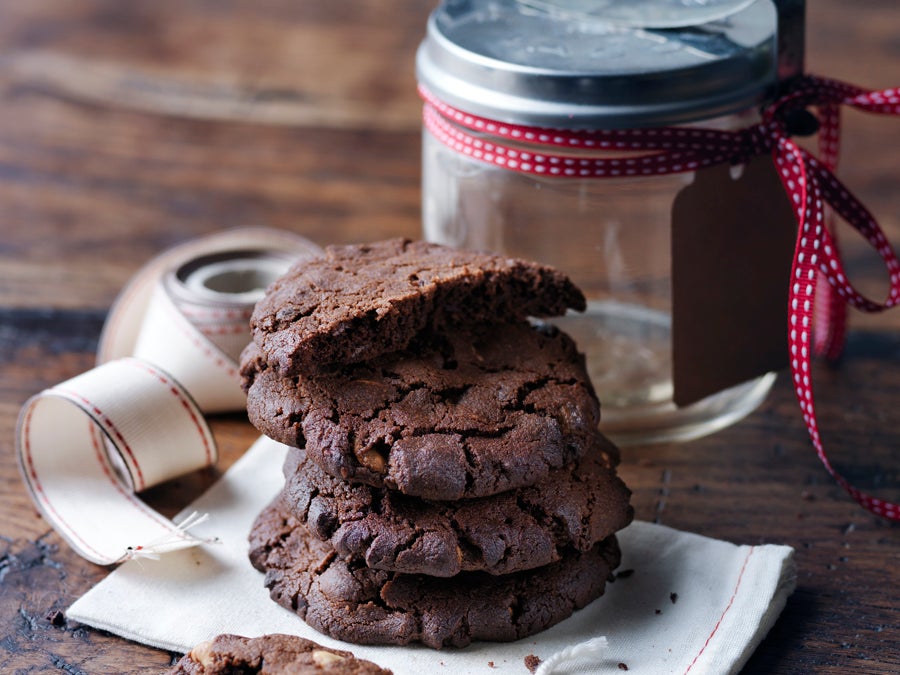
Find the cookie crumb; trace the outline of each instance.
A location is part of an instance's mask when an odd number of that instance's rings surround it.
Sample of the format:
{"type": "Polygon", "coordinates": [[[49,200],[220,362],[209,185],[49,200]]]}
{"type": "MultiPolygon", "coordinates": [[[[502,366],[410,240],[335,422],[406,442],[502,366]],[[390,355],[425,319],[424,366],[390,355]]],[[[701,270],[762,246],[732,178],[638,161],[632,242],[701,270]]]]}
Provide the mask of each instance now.
{"type": "Polygon", "coordinates": [[[542,661],[540,658],[533,654],[530,654],[524,657],[524,662],[527,669],[532,673],[536,671],[542,661]]]}
{"type": "Polygon", "coordinates": [[[65,616],[62,611],[58,610],[54,610],[47,615],[46,618],[50,623],[52,625],[58,627],[65,625],[66,621],[65,616]]]}
{"type": "Polygon", "coordinates": [[[494,662],[492,661],[488,661],[488,667],[493,668],[495,668],[494,662]]]}
{"type": "Polygon", "coordinates": [[[616,573],[616,578],[626,578],[631,577],[634,573],[634,569],[625,569],[627,570],[622,570],[616,573]]]}
{"type": "Polygon", "coordinates": [[[678,598],[678,594],[675,592],[671,592],[669,598],[670,596],[670,601],[674,604],[677,602],[678,598]]]}
{"type": "Polygon", "coordinates": [[[628,665],[622,662],[619,662],[617,665],[618,669],[623,671],[627,671],[629,670],[628,665]]]}

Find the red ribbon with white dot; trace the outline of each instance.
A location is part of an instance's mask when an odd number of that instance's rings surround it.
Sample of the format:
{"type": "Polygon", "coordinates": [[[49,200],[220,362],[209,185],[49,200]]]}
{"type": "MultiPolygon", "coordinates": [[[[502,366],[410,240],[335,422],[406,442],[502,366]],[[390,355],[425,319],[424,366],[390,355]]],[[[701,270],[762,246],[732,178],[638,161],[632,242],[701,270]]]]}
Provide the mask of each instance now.
{"type": "Polygon", "coordinates": [[[614,178],[687,172],[725,163],[740,164],[757,155],[770,153],[795,211],[798,227],[788,306],[790,365],[796,393],[814,448],[829,473],[861,506],[888,519],[900,520],[900,505],[873,497],[850,484],[829,462],[820,437],[810,377],[812,352],[834,358],[840,354],[845,328],[844,315],[847,303],[865,312],[879,312],[900,303],[900,262],[872,215],[835,176],[839,144],[839,106],[845,105],[871,113],[900,115],[900,89],[873,91],[812,75],[798,78],[775,102],[763,109],[760,123],[738,130],[674,127],[610,130],[565,130],[501,123],[453,108],[420,86],[424,125],[433,136],[457,152],[482,162],[531,175],[564,178],[614,178]],[[888,298],[882,302],[873,301],[856,290],[846,277],[833,234],[826,225],[826,206],[860,233],[880,255],[891,277],[888,298]],[[810,105],[818,109],[819,153],[818,159],[791,139],[793,119],[810,105]],[[640,156],[609,157],[610,151],[641,152],[640,156]],[[554,150],[563,148],[579,150],[577,157],[554,150]],[[820,279],[828,283],[817,295],[817,289],[820,279]]]}

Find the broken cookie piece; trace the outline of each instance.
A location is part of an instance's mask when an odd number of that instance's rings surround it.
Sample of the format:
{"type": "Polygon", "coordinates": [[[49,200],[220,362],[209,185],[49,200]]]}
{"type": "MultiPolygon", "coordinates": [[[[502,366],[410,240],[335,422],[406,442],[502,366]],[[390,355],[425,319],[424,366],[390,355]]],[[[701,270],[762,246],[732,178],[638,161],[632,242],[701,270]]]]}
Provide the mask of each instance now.
{"type": "Polygon", "coordinates": [[[252,638],[229,634],[222,634],[209,641],[199,643],[170,669],[166,675],[232,675],[236,673],[269,675],[391,675],[391,671],[384,669],[369,661],[358,659],[350,652],[326,648],[314,642],[297,636],[284,634],[270,634],[252,638]]]}

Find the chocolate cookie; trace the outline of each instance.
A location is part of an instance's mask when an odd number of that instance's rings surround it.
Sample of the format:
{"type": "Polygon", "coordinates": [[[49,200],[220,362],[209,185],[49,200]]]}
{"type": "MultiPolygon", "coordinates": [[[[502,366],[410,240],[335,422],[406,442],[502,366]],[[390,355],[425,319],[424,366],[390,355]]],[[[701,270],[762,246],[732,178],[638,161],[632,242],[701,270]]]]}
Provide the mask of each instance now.
{"type": "Polygon", "coordinates": [[[312,675],[326,673],[333,675],[391,675],[391,671],[382,668],[371,662],[356,658],[351,652],[325,648],[312,641],[296,636],[284,634],[269,634],[254,638],[221,633],[212,640],[198,644],[169,670],[167,675],[225,675],[257,673],[261,675],[312,675]]]}
{"type": "Polygon", "coordinates": [[[317,373],[323,364],[361,362],[387,352],[404,349],[419,332],[428,327],[563,314],[569,308],[584,310],[585,298],[566,276],[551,268],[516,259],[449,248],[435,244],[394,239],[371,244],[327,247],[322,257],[303,260],[270,286],[264,298],[257,304],[251,319],[251,332],[264,357],[284,375],[317,373]]]}
{"type": "Polygon", "coordinates": [[[551,469],[562,467],[579,458],[595,441],[600,410],[581,356],[570,338],[553,327],[536,328],[525,322],[480,325],[443,332],[422,333],[406,351],[389,354],[366,363],[336,368],[321,376],[286,378],[269,368],[253,344],[243,354],[242,371],[248,394],[247,406],[251,422],[265,434],[291,447],[305,447],[310,458],[333,476],[430,499],[447,500],[485,496],[544,480],[551,469]]]}
{"type": "Polygon", "coordinates": [[[284,468],[286,482],[282,497],[284,506],[318,538],[329,542],[341,557],[362,557],[370,568],[448,577],[463,571],[484,571],[498,575],[542,566],[559,560],[569,547],[584,551],[626,526],[634,515],[629,503],[630,492],[611,469],[611,460],[598,442],[576,466],[555,470],[537,485],[482,498],[449,502],[427,501],[382,488],[350,484],[330,476],[307,458],[304,450],[290,450],[284,468]]]}
{"type": "Polygon", "coordinates": [[[621,557],[614,535],[586,552],[571,551],[560,561],[539,569],[502,576],[467,571],[449,579],[376,570],[366,567],[362,561],[342,560],[328,544],[314,537],[276,500],[259,515],[250,532],[250,558],[253,565],[265,574],[265,583],[273,600],[299,615],[313,628],[338,639],[363,644],[407,644],[416,640],[430,647],[465,646],[474,640],[511,641],[532,635],[568,617],[572,612],[599,597],[621,557]]]}

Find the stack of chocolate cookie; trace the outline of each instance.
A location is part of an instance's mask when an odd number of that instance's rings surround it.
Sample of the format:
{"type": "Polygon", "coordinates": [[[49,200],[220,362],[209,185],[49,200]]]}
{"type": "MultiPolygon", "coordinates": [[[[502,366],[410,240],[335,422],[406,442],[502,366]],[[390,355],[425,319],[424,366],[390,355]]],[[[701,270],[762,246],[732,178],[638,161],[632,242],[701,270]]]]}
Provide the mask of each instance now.
{"type": "Polygon", "coordinates": [[[631,521],[630,493],[615,474],[616,450],[597,430],[600,408],[575,345],[563,332],[528,320],[584,308],[584,297],[568,278],[553,269],[529,262],[398,239],[367,245],[329,248],[320,259],[304,261],[271,286],[251,317],[252,340],[241,361],[250,419],[263,433],[289,446],[283,492],[259,515],[250,534],[252,564],[264,573],[272,598],[324,633],[350,642],[404,644],[417,640],[435,648],[466,645],[474,639],[511,641],[550,627],[600,595],[620,556],[614,533],[631,521]]]}

